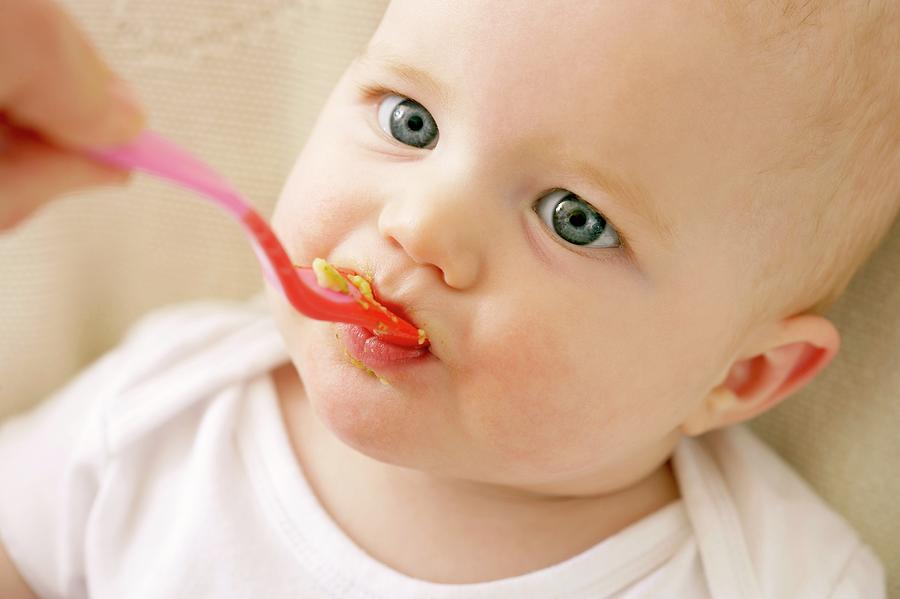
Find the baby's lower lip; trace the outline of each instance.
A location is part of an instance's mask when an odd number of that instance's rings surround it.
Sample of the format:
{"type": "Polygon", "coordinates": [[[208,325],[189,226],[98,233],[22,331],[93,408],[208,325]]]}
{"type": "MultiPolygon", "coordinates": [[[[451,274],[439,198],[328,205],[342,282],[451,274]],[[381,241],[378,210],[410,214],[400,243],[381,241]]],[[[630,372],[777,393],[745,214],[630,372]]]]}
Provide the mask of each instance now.
{"type": "Polygon", "coordinates": [[[336,325],[340,336],[350,356],[376,372],[388,370],[420,361],[428,357],[430,352],[426,349],[402,347],[384,342],[366,329],[359,326],[340,323],[336,325]]]}

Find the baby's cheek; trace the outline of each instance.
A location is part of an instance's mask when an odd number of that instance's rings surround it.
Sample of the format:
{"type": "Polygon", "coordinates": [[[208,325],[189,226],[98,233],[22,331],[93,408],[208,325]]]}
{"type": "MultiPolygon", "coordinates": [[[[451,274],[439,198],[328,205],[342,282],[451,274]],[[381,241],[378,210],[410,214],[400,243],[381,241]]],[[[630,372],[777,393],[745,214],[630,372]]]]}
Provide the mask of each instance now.
{"type": "Polygon", "coordinates": [[[548,475],[577,470],[596,457],[596,447],[610,436],[605,432],[616,425],[616,412],[607,398],[612,386],[602,384],[604,369],[584,358],[577,349],[578,343],[555,331],[533,326],[529,329],[513,327],[506,332],[498,330],[479,351],[480,367],[471,377],[469,403],[462,412],[470,418],[467,425],[498,466],[523,475],[548,475]]]}

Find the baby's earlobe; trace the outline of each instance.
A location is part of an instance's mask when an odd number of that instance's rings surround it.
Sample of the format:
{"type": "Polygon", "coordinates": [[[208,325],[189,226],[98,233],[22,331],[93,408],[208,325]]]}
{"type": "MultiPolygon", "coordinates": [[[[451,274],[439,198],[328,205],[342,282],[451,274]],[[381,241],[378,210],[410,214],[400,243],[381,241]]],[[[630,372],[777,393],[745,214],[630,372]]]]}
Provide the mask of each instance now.
{"type": "Polygon", "coordinates": [[[733,391],[726,386],[722,385],[710,391],[708,395],[692,414],[681,424],[680,429],[684,436],[697,436],[721,426],[725,415],[733,410],[729,409],[740,401],[733,391]]]}

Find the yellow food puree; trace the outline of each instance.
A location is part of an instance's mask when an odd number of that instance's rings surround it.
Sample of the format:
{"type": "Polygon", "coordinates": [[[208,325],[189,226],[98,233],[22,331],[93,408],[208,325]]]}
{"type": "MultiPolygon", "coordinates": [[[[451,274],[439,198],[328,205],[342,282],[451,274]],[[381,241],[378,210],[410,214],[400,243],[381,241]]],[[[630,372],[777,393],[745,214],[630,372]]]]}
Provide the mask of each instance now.
{"type": "MultiPolygon", "coordinates": [[[[349,295],[348,279],[358,289],[362,295],[390,318],[394,322],[398,321],[397,317],[375,299],[371,287],[370,282],[360,275],[351,275],[346,278],[332,265],[322,258],[315,258],[313,262],[312,267],[319,285],[337,292],[349,295]]],[[[423,329],[418,329],[418,344],[423,345],[427,338],[426,333],[423,329]]],[[[387,326],[380,322],[375,334],[382,334],[387,330],[387,326]]],[[[358,300],[362,308],[369,309],[369,304],[363,300],[358,300]]]]}
{"type": "Polygon", "coordinates": [[[347,357],[351,364],[370,375],[378,379],[382,384],[390,386],[389,381],[364,364],[360,361],[354,358],[345,350],[343,354],[347,357]]]}
{"type": "Polygon", "coordinates": [[[317,257],[313,262],[312,267],[317,279],[317,283],[321,286],[344,294],[349,294],[349,289],[347,281],[332,265],[325,260],[317,257]]]}
{"type": "Polygon", "coordinates": [[[348,278],[352,284],[358,288],[362,295],[372,302],[377,303],[373,295],[370,284],[366,279],[359,275],[352,275],[348,278]]]}

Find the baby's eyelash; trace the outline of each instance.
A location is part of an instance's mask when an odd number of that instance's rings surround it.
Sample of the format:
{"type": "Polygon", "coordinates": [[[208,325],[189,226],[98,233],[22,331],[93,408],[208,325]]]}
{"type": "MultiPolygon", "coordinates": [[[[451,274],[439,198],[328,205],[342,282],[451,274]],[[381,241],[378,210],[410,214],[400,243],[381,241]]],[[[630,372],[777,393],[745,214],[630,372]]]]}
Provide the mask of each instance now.
{"type": "Polygon", "coordinates": [[[388,95],[396,95],[406,97],[405,95],[394,91],[376,83],[362,82],[356,84],[357,93],[362,101],[367,103],[388,95]]]}

